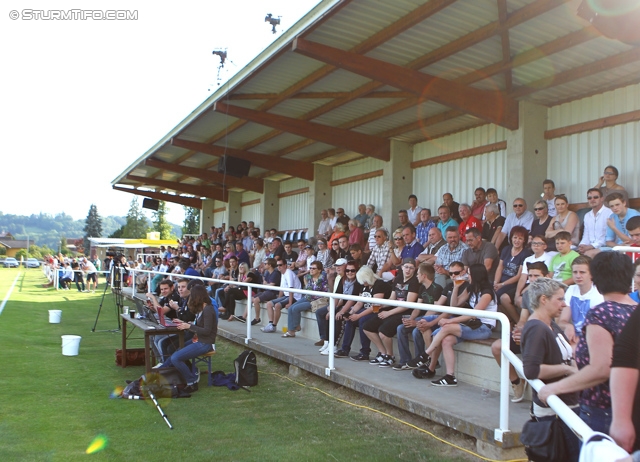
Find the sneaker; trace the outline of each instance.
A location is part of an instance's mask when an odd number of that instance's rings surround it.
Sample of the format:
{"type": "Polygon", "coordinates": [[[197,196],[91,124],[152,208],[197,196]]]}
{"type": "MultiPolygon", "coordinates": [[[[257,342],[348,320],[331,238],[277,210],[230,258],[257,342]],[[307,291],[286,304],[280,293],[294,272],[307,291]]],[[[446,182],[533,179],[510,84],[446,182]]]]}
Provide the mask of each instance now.
{"type": "Polygon", "coordinates": [[[362,353],[358,353],[360,354],[350,356],[350,359],[354,361],[369,361],[369,355],[366,355],[362,353]]]}
{"type": "Polygon", "coordinates": [[[162,367],[163,363],[161,362],[159,362],[159,363],[152,367],[152,369],[157,369],[162,367]]]}
{"type": "Polygon", "coordinates": [[[414,377],[418,379],[424,379],[433,378],[435,375],[435,371],[431,371],[431,370],[423,366],[424,367],[417,368],[412,371],[413,378],[414,377]]]}
{"type": "MultiPolygon", "coordinates": [[[[320,353],[325,352],[323,351],[328,350],[329,346],[329,342],[327,341],[323,341],[323,344],[319,350],[320,353]]],[[[317,347],[317,344],[316,345],[317,347]]]]}
{"type": "Polygon", "coordinates": [[[261,319],[259,318],[257,319],[253,319],[251,322],[252,327],[254,325],[255,325],[259,324],[261,321],[261,319]]]}
{"type": "Polygon", "coordinates": [[[440,386],[444,387],[457,386],[457,380],[453,375],[447,374],[438,380],[435,380],[431,382],[433,386],[440,386]]]}
{"type": "Polygon", "coordinates": [[[349,357],[349,353],[348,352],[341,349],[339,349],[334,355],[334,357],[339,358],[344,358],[349,357]]]}
{"type": "Polygon", "coordinates": [[[265,333],[272,333],[276,331],[274,324],[270,323],[269,324],[261,328],[260,330],[265,333]]]}
{"type": "Polygon", "coordinates": [[[234,315],[231,317],[235,320],[239,321],[243,323],[246,323],[246,318],[242,317],[244,316],[238,316],[234,315]]]}
{"type": "Polygon", "coordinates": [[[510,401],[514,403],[518,403],[523,400],[527,385],[527,381],[520,377],[520,383],[516,385],[512,383],[513,396],[510,401]]]}
{"type": "Polygon", "coordinates": [[[394,363],[394,357],[389,355],[383,355],[383,357],[379,362],[379,367],[383,368],[387,368],[391,367],[394,363]]]}
{"type": "Polygon", "coordinates": [[[415,358],[411,359],[407,364],[411,369],[413,369],[424,366],[428,367],[430,364],[431,358],[427,354],[423,352],[415,358]]]}
{"type": "Polygon", "coordinates": [[[408,363],[395,363],[392,365],[392,369],[396,371],[401,371],[409,370],[413,369],[406,364],[408,363]]]}
{"type": "Polygon", "coordinates": [[[379,365],[382,360],[384,359],[384,355],[379,352],[378,352],[375,358],[371,359],[369,362],[370,365],[379,365]]]}
{"type": "MultiPolygon", "coordinates": [[[[321,355],[325,356],[329,356],[329,348],[326,349],[320,352],[321,355]]],[[[334,357],[336,353],[334,351],[334,357]]]]}
{"type": "Polygon", "coordinates": [[[200,372],[199,368],[198,370],[197,368],[195,372],[196,378],[196,383],[199,383],[201,375],[200,372]]]}

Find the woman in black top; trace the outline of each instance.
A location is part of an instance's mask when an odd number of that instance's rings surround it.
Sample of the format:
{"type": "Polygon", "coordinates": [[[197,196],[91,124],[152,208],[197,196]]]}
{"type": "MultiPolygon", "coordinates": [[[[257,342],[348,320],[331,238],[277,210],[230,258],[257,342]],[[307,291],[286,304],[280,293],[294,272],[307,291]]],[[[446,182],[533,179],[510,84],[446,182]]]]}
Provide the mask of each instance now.
{"type": "MultiPolygon", "coordinates": [[[[562,331],[552,319],[559,317],[565,305],[564,295],[566,286],[560,282],[547,278],[539,278],[530,284],[528,289],[530,305],[534,311],[522,330],[521,341],[524,374],[528,380],[539,379],[547,383],[557,382],[567,376],[574,374],[577,370],[572,348],[562,331]]],[[[561,426],[564,434],[568,456],[568,461],[577,461],[580,453],[580,444],[578,438],[562,421],[561,426]]],[[[538,393],[534,389],[532,408],[533,414],[539,421],[557,419],[556,413],[538,398],[538,393]]],[[[559,398],[577,414],[579,410],[577,392],[559,395],[559,398]]]]}

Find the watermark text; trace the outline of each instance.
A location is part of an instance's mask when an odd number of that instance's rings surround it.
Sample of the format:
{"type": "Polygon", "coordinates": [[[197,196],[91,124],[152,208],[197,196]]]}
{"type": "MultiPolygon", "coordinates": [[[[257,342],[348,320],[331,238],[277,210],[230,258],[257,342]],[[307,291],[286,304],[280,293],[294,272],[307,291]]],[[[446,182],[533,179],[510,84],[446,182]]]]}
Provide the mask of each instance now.
{"type": "Polygon", "coordinates": [[[138,20],[138,10],[86,10],[82,9],[60,10],[44,10],[24,9],[20,11],[16,10],[11,10],[9,14],[10,19],[15,20],[21,19],[24,20],[63,20],[61,21],[70,20],[138,20]]]}

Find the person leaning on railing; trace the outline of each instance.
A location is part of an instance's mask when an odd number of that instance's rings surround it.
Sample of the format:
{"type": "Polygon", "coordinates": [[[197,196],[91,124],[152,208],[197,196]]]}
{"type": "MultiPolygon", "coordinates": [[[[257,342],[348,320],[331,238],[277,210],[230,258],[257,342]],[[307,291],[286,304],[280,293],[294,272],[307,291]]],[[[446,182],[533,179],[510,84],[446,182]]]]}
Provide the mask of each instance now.
{"type": "MultiPolygon", "coordinates": [[[[539,379],[549,383],[557,382],[576,373],[577,369],[571,345],[560,327],[554,322],[554,318],[559,317],[565,306],[565,290],[567,286],[561,282],[547,278],[538,278],[528,286],[529,301],[533,312],[524,326],[521,337],[521,346],[523,361],[523,368],[526,378],[530,380],[539,379]]],[[[580,443],[577,437],[565,423],[561,421],[561,426],[565,442],[568,461],[577,461],[580,453],[580,443]]],[[[556,413],[542,401],[534,389],[533,394],[532,412],[538,421],[557,419],[556,413]]],[[[569,408],[578,414],[578,394],[575,390],[558,396],[569,408]]]]}

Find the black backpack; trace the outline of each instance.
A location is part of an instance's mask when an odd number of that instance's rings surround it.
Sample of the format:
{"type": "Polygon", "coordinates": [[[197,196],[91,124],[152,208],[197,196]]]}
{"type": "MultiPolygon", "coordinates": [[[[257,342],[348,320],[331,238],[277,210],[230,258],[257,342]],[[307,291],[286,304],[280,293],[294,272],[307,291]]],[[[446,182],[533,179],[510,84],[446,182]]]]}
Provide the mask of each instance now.
{"type": "Polygon", "coordinates": [[[258,385],[258,374],[257,361],[255,353],[249,350],[246,350],[237,357],[234,362],[235,370],[235,381],[238,386],[243,387],[250,387],[258,385]]]}

